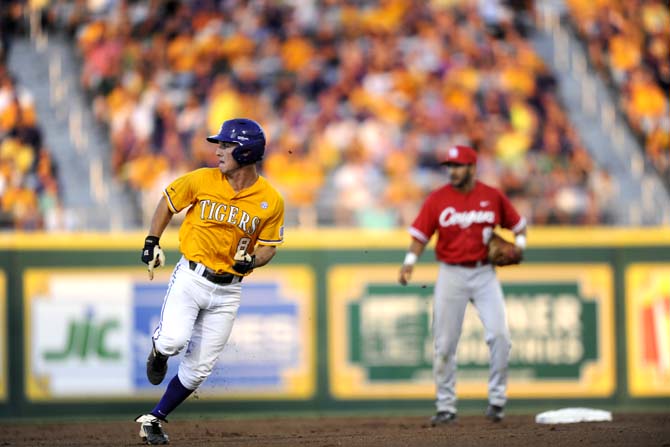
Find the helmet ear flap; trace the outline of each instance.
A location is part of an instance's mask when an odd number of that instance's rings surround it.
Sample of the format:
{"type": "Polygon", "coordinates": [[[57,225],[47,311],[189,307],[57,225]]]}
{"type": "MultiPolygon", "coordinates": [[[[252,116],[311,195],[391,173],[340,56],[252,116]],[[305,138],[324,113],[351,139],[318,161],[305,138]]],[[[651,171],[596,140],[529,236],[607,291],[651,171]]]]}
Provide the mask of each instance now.
{"type": "Polygon", "coordinates": [[[259,156],[255,154],[253,148],[249,147],[242,146],[238,146],[233,150],[232,155],[235,160],[241,165],[251,164],[263,158],[263,153],[259,156]]]}

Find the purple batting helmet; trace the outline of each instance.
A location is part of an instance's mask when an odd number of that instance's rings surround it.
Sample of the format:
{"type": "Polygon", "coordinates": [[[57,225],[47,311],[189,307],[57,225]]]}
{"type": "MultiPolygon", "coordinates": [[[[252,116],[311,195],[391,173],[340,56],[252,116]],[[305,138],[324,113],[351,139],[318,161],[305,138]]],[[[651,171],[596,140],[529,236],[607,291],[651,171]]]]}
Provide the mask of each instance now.
{"type": "Polygon", "coordinates": [[[245,165],[254,163],[262,159],[264,154],[266,141],[264,133],[260,125],[256,122],[250,119],[242,118],[238,118],[224,121],[218,134],[207,137],[208,142],[217,144],[221,142],[227,142],[234,143],[238,145],[232,152],[233,158],[241,165],[245,165]]]}

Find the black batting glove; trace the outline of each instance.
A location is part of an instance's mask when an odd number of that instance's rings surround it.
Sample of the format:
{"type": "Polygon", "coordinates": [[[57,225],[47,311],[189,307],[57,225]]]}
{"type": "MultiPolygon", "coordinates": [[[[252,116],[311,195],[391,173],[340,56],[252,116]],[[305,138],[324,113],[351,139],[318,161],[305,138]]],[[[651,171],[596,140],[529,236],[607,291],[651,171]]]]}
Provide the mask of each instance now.
{"type": "Polygon", "coordinates": [[[244,274],[254,269],[255,265],[255,259],[256,259],[255,255],[250,255],[246,254],[244,259],[235,261],[237,262],[233,266],[233,268],[237,273],[244,274]]]}
{"type": "Polygon", "coordinates": [[[147,264],[154,259],[154,247],[159,246],[159,237],[153,236],[147,236],[145,239],[144,245],[141,256],[141,261],[147,264]]]}

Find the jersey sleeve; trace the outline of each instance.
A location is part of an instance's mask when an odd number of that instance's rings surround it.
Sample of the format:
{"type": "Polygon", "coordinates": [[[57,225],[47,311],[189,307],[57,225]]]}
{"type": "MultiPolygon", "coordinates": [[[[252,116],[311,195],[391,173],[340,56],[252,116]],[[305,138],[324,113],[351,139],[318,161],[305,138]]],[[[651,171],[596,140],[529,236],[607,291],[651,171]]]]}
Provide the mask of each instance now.
{"type": "Polygon", "coordinates": [[[284,201],[282,196],[278,194],[277,197],[275,209],[273,214],[262,228],[257,240],[260,245],[273,245],[275,246],[283,243],[284,231],[284,201]]]}
{"type": "Polygon", "coordinates": [[[412,237],[425,244],[429,241],[436,228],[437,219],[434,216],[433,195],[431,195],[424,202],[419,213],[408,230],[412,237]]]}
{"type": "Polygon", "coordinates": [[[510,201],[502,192],[498,191],[500,199],[501,209],[501,226],[511,230],[515,233],[517,233],[524,229],[526,225],[526,219],[519,214],[510,201]]]}
{"type": "Polygon", "coordinates": [[[163,192],[167,202],[168,206],[173,213],[178,213],[191,204],[195,196],[197,171],[193,171],[178,178],[168,185],[163,192]]]}

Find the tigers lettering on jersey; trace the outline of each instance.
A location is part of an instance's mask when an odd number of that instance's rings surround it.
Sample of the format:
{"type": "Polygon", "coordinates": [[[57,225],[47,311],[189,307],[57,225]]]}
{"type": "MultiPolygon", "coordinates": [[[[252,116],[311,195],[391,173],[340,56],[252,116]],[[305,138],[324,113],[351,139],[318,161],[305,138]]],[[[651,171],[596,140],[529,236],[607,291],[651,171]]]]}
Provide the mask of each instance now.
{"type": "Polygon", "coordinates": [[[228,205],[207,199],[199,202],[201,210],[200,216],[201,220],[214,220],[218,222],[225,222],[236,226],[249,235],[255,233],[259,226],[261,221],[260,217],[256,216],[252,217],[245,211],[235,206],[228,205]]]}
{"type": "Polygon", "coordinates": [[[179,240],[180,250],[187,259],[201,263],[218,272],[233,272],[234,254],[241,249],[252,254],[256,244],[269,245],[277,245],[283,242],[284,203],[282,197],[261,175],[252,186],[236,192],[218,168],[203,168],[191,172],[173,181],[163,192],[171,211],[175,213],[188,208],[186,215],[179,231],[179,240]]]}

